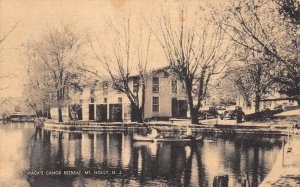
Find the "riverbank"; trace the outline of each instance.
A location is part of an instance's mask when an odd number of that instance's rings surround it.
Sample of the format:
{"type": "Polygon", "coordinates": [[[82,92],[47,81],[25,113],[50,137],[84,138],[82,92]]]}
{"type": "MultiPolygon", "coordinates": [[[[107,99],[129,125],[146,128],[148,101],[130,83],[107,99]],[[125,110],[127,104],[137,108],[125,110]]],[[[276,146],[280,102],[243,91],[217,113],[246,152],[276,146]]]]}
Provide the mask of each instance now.
{"type": "MultiPolygon", "coordinates": [[[[277,135],[287,135],[289,131],[288,127],[283,126],[279,126],[272,128],[267,127],[269,126],[246,126],[242,125],[228,126],[218,126],[196,125],[186,125],[166,124],[162,123],[162,124],[155,123],[157,124],[149,124],[150,127],[154,127],[160,132],[186,132],[187,127],[191,128],[193,133],[215,133],[228,135],[241,134],[277,135]]],[[[44,127],[45,130],[68,131],[93,131],[114,132],[135,131],[141,129],[146,129],[147,126],[143,124],[95,124],[83,125],[81,124],[73,125],[49,123],[46,123],[44,127]]]]}
{"type": "Polygon", "coordinates": [[[291,138],[290,142],[288,141],[282,149],[277,157],[277,159],[272,169],[268,175],[260,186],[262,187],[266,187],[270,186],[275,187],[279,187],[284,186],[289,187],[300,186],[300,135],[292,135],[291,138]]]}
{"type": "MultiPolygon", "coordinates": [[[[290,137],[285,143],[277,157],[272,169],[260,186],[262,187],[266,187],[270,186],[274,187],[287,186],[300,186],[300,135],[299,131],[295,131],[294,128],[290,133],[290,137]]],[[[292,122],[294,125],[298,122],[299,125],[300,115],[300,109],[297,110],[289,111],[276,115],[279,119],[292,122]]]]}
{"type": "Polygon", "coordinates": [[[160,131],[173,131],[175,132],[186,131],[187,126],[191,128],[193,132],[198,133],[210,133],[233,134],[253,134],[276,135],[287,135],[293,128],[298,134],[299,129],[294,129],[293,127],[300,119],[300,110],[296,110],[292,111],[284,112],[277,115],[272,119],[262,121],[250,122],[245,122],[237,124],[235,120],[224,120],[216,119],[202,120],[200,125],[190,124],[189,120],[154,121],[145,123],[146,124],[131,122],[127,123],[123,122],[113,122],[101,123],[86,121],[68,122],[62,123],[47,121],[45,124],[45,130],[70,131],[127,131],[146,128],[148,126],[157,128],[160,131]]]}

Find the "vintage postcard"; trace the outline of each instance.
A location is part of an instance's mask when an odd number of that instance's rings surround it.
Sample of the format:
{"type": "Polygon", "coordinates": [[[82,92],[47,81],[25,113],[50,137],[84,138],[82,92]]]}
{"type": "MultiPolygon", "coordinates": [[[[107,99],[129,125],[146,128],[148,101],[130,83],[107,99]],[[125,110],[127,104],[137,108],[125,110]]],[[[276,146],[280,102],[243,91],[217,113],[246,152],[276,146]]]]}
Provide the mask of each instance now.
{"type": "Polygon", "coordinates": [[[300,38],[300,0],[294,0],[121,0],[0,0],[0,187],[54,187],[151,186],[234,187],[300,186],[300,38]]]}

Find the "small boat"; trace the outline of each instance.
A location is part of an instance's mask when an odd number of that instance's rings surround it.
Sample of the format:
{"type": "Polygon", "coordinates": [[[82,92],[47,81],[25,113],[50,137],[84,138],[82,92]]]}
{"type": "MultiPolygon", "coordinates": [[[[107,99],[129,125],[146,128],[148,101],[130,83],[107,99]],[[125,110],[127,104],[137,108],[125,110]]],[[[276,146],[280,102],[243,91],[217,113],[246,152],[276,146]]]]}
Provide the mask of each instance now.
{"type": "Polygon", "coordinates": [[[215,139],[206,139],[202,141],[205,141],[203,142],[212,143],[217,143],[219,141],[215,139]]]}
{"type": "Polygon", "coordinates": [[[147,136],[143,136],[136,134],[133,135],[133,140],[136,141],[153,142],[157,141],[158,142],[185,142],[198,141],[202,141],[203,139],[203,137],[199,135],[199,136],[191,138],[190,137],[182,138],[159,138],[161,137],[156,138],[152,138],[147,136]]]}
{"type": "Polygon", "coordinates": [[[156,142],[150,141],[135,141],[132,145],[134,146],[132,147],[138,148],[136,147],[141,147],[145,146],[148,147],[155,143],[156,142]]]}

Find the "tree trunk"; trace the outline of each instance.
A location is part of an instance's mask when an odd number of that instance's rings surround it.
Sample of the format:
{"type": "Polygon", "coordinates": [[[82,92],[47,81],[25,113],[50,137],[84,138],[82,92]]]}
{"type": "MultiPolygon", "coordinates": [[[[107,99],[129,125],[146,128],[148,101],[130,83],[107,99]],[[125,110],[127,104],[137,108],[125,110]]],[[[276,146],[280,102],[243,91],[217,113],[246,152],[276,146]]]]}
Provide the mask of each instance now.
{"type": "Polygon", "coordinates": [[[192,88],[191,84],[192,85],[190,81],[186,79],[185,81],[186,87],[186,93],[188,97],[188,101],[190,110],[191,123],[194,124],[199,124],[198,115],[198,111],[194,108],[193,101],[192,92],[192,88]]]}
{"type": "Polygon", "coordinates": [[[62,111],[62,109],[60,105],[58,108],[59,122],[63,122],[62,111]]]}
{"type": "Polygon", "coordinates": [[[246,99],[246,107],[249,108],[251,107],[251,103],[250,99],[246,99]]]}
{"type": "Polygon", "coordinates": [[[138,122],[139,123],[143,123],[144,118],[143,113],[143,109],[138,107],[136,104],[137,103],[131,103],[131,106],[133,110],[131,111],[134,112],[130,114],[135,116],[134,117],[133,119],[132,117],[133,120],[138,122]]]}
{"type": "Polygon", "coordinates": [[[257,65],[257,73],[255,83],[256,83],[255,96],[255,112],[256,114],[259,112],[260,104],[261,95],[260,97],[261,86],[261,82],[262,70],[262,65],[259,63],[255,65],[257,65]]]}
{"type": "Polygon", "coordinates": [[[191,121],[192,124],[199,124],[198,116],[198,112],[197,111],[194,107],[190,107],[191,121]]]}
{"type": "Polygon", "coordinates": [[[260,104],[260,96],[257,92],[255,95],[255,113],[258,113],[259,112],[260,104]]]}
{"type": "Polygon", "coordinates": [[[298,98],[297,102],[298,106],[299,109],[300,107],[300,84],[299,82],[299,87],[298,98]]]}
{"type": "Polygon", "coordinates": [[[51,114],[50,109],[47,109],[47,119],[51,119],[51,114]]]}
{"type": "Polygon", "coordinates": [[[141,111],[141,117],[140,121],[143,122],[144,120],[144,111],[146,99],[146,86],[145,86],[147,82],[145,80],[143,81],[142,90],[142,101],[140,109],[141,111]]]}
{"type": "Polygon", "coordinates": [[[137,111],[137,122],[139,123],[143,123],[143,113],[141,109],[140,109],[138,110],[137,111]]]}

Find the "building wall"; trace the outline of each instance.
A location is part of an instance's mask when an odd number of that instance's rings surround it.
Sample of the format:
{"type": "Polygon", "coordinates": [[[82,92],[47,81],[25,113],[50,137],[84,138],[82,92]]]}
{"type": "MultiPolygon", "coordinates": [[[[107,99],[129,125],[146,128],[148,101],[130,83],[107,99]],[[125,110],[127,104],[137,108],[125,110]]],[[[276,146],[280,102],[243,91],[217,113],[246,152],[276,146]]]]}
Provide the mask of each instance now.
{"type": "MultiPolygon", "coordinates": [[[[277,106],[279,105],[283,105],[292,106],[297,105],[297,103],[296,101],[282,100],[276,100],[274,101],[260,101],[260,108],[258,109],[262,110],[267,108],[272,109],[277,106]]],[[[237,96],[236,105],[243,107],[243,108],[246,112],[251,113],[255,112],[255,102],[252,98],[251,102],[251,106],[249,107],[246,106],[246,103],[241,95],[237,96]]],[[[280,94],[277,92],[273,92],[265,97],[264,99],[276,99],[287,98],[287,96],[285,95],[280,94]]],[[[254,99],[254,96],[253,97],[254,99]]]]}
{"type": "Polygon", "coordinates": [[[86,89],[85,89],[82,94],[81,98],[82,106],[82,120],[89,120],[89,107],[88,103],[90,102],[90,91],[86,89]]]}
{"type": "MultiPolygon", "coordinates": [[[[159,71],[152,75],[152,77],[159,77],[159,92],[154,94],[153,90],[153,82],[151,77],[148,81],[146,85],[144,119],[158,118],[168,118],[172,117],[172,98],[175,98],[179,100],[186,100],[186,96],[183,84],[177,81],[177,93],[172,93],[172,82],[173,76],[167,74],[163,71],[159,71]],[[159,97],[159,112],[153,112],[153,97],[159,97]]],[[[105,94],[102,85],[96,88],[94,93],[95,97],[94,98],[94,103],[95,108],[94,113],[96,119],[96,106],[99,105],[107,104],[107,119],[109,119],[109,104],[122,104],[122,117],[123,121],[130,121],[130,117],[128,113],[131,111],[130,106],[130,102],[127,96],[123,93],[119,93],[113,89],[109,86],[107,94],[105,94]],[[122,103],[119,102],[118,98],[122,98],[122,103]],[[104,100],[106,97],[108,101],[104,102],[104,100]]],[[[85,91],[83,95],[83,100],[82,98],[83,106],[83,120],[89,120],[89,104],[91,104],[90,95],[89,91],[85,91]]],[[[139,101],[141,105],[142,99],[142,91],[140,87],[139,94],[139,101]]],[[[130,81],[129,85],[131,90],[133,90],[133,81],[130,81]]]]}
{"type": "Polygon", "coordinates": [[[171,84],[171,80],[172,80],[170,76],[166,77],[164,72],[160,72],[152,76],[155,77],[159,77],[159,93],[153,93],[153,82],[151,78],[147,83],[146,92],[145,113],[145,118],[166,117],[170,117],[172,116],[171,109],[172,95],[171,84]],[[159,97],[159,111],[157,112],[153,112],[153,97],[159,97]]]}
{"type": "Polygon", "coordinates": [[[128,118],[130,118],[127,113],[128,113],[128,107],[130,107],[130,102],[126,95],[123,93],[119,92],[115,90],[110,87],[108,87],[108,89],[107,93],[105,93],[102,86],[98,86],[95,91],[94,93],[95,97],[94,98],[94,102],[92,103],[90,95],[87,96],[87,99],[88,98],[84,104],[86,107],[87,111],[88,112],[84,114],[87,116],[83,118],[87,120],[89,119],[89,105],[92,104],[94,104],[94,107],[95,121],[97,117],[97,106],[100,105],[106,105],[107,114],[106,117],[107,122],[110,118],[109,113],[110,109],[110,105],[121,104],[122,106],[122,117],[123,121],[128,121],[128,118]],[[119,99],[120,97],[122,101],[120,103],[119,99]]]}
{"type": "MultiPolygon", "coordinates": [[[[50,112],[52,120],[54,120],[58,121],[59,117],[58,112],[58,108],[56,107],[52,107],[51,109],[50,107],[50,112]]],[[[70,120],[69,116],[68,109],[67,107],[63,107],[62,110],[63,122],[68,122],[70,120]]]]}

